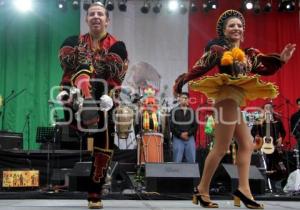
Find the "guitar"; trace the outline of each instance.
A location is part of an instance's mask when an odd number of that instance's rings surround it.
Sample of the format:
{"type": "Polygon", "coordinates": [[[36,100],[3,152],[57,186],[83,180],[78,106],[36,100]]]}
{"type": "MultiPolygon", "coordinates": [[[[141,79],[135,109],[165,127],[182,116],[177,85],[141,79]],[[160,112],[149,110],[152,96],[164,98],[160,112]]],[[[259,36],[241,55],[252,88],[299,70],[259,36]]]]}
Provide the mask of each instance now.
{"type": "Polygon", "coordinates": [[[271,113],[269,112],[267,112],[265,113],[266,117],[266,136],[263,137],[263,144],[261,148],[261,151],[266,154],[272,154],[274,152],[275,148],[273,144],[273,138],[270,134],[270,129],[271,113]]]}

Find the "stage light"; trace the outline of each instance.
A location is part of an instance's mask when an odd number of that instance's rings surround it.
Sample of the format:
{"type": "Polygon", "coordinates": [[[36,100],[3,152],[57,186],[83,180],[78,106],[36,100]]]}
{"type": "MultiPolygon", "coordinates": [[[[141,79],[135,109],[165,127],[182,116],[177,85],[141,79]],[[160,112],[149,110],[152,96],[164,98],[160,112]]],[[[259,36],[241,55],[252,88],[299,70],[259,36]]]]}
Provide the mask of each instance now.
{"type": "Polygon", "coordinates": [[[217,0],[203,0],[203,2],[202,7],[205,12],[209,12],[208,11],[217,9],[218,5],[217,0]]]}
{"type": "Polygon", "coordinates": [[[14,3],[13,1],[15,8],[16,6],[16,9],[22,12],[27,12],[32,10],[32,0],[14,0],[14,3]]]}
{"type": "Polygon", "coordinates": [[[5,0],[0,0],[0,7],[1,7],[5,6],[5,0]]]}
{"type": "Polygon", "coordinates": [[[66,0],[58,0],[58,1],[57,5],[60,10],[66,10],[66,6],[67,6],[66,4],[66,0]]]}
{"type": "Polygon", "coordinates": [[[253,7],[254,11],[254,13],[258,14],[259,13],[261,9],[260,5],[259,0],[256,0],[253,7]]]}
{"type": "Polygon", "coordinates": [[[168,9],[170,12],[174,12],[178,10],[179,6],[179,4],[177,0],[170,0],[168,3],[168,9]]]}
{"type": "Polygon", "coordinates": [[[246,0],[245,2],[244,0],[244,5],[247,10],[249,10],[253,9],[253,5],[254,7],[253,2],[252,0],[246,0]]]}
{"type": "Polygon", "coordinates": [[[272,9],[272,5],[270,1],[266,3],[264,7],[264,11],[266,12],[270,12],[272,9]]]}
{"type": "Polygon", "coordinates": [[[106,9],[109,11],[112,11],[114,8],[114,4],[112,0],[109,0],[106,5],[106,9]]]}
{"type": "Polygon", "coordinates": [[[278,9],[278,10],[282,12],[287,11],[285,12],[293,11],[295,10],[295,6],[296,6],[295,0],[282,0],[279,2],[278,9]]]}
{"type": "Polygon", "coordinates": [[[79,0],[73,0],[72,5],[72,6],[74,9],[78,9],[79,7],[79,0]]]}
{"type": "Polygon", "coordinates": [[[152,9],[155,14],[158,14],[160,11],[162,7],[162,5],[160,1],[161,0],[158,0],[155,5],[154,5],[152,9]]]}
{"type": "Polygon", "coordinates": [[[191,1],[190,6],[190,11],[192,12],[196,12],[198,10],[196,5],[194,1],[191,1]]]}
{"type": "Polygon", "coordinates": [[[120,0],[118,6],[119,10],[122,12],[126,12],[127,9],[126,0],[120,0]]]}
{"type": "Polygon", "coordinates": [[[217,9],[217,1],[215,0],[208,0],[207,4],[209,9],[217,9]]]}
{"type": "Polygon", "coordinates": [[[140,10],[141,10],[142,13],[147,14],[149,12],[150,8],[150,2],[148,0],[144,0],[144,3],[140,10]]]}
{"type": "Polygon", "coordinates": [[[202,4],[202,9],[206,12],[210,11],[209,10],[208,4],[205,2],[202,4]]]}
{"type": "Polygon", "coordinates": [[[86,12],[87,11],[89,7],[92,2],[89,0],[84,0],[83,3],[83,8],[86,12]]]}
{"type": "Polygon", "coordinates": [[[188,12],[187,8],[183,2],[181,2],[179,6],[179,12],[182,14],[186,14],[187,10],[188,12]]]}

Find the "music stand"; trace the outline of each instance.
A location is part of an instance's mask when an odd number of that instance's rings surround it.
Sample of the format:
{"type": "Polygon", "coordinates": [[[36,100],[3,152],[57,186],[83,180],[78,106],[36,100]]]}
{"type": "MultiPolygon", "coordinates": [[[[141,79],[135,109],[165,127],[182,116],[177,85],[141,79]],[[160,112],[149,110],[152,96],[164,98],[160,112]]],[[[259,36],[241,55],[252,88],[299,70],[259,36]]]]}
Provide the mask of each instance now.
{"type": "Polygon", "coordinates": [[[54,142],[50,142],[54,140],[54,139],[56,128],[54,127],[38,127],[37,129],[36,142],[39,143],[56,143],[54,142]]]}
{"type": "Polygon", "coordinates": [[[47,143],[47,183],[47,189],[51,191],[52,185],[50,178],[50,145],[52,142],[52,155],[54,152],[54,144],[56,143],[58,134],[60,130],[61,129],[57,126],[53,127],[38,127],[37,129],[36,142],[39,143],[47,143]]]}

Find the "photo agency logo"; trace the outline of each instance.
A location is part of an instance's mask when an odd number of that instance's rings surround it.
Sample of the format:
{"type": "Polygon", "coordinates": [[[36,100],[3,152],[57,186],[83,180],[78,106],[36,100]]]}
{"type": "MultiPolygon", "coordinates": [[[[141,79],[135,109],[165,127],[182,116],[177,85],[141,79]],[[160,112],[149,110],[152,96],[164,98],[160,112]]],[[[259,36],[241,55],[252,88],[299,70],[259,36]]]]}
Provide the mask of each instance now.
{"type": "MultiPolygon", "coordinates": [[[[49,102],[50,108],[50,123],[53,125],[69,125],[73,122],[76,122],[79,130],[83,132],[102,132],[106,130],[109,119],[117,126],[139,125],[143,120],[143,111],[151,111],[151,105],[147,105],[143,104],[144,96],[139,94],[131,87],[115,87],[108,93],[108,82],[102,79],[91,79],[90,81],[92,85],[91,88],[98,87],[102,87],[104,94],[111,98],[114,108],[107,114],[108,110],[104,111],[104,115],[103,122],[99,123],[95,126],[87,126],[82,123],[82,116],[85,114],[99,114],[100,111],[103,111],[103,102],[102,97],[89,100],[84,99],[79,88],[67,86],[53,86],[50,91],[50,98],[49,102]],[[67,121],[57,121],[57,113],[61,112],[70,117],[68,117],[67,121]]],[[[207,99],[207,104],[198,106],[195,110],[188,106],[183,113],[194,112],[195,114],[190,114],[191,118],[186,121],[181,121],[175,118],[174,112],[171,112],[171,109],[177,110],[181,109],[178,103],[178,100],[171,98],[165,98],[164,101],[170,101],[170,103],[162,103],[158,102],[156,113],[157,114],[159,123],[161,123],[162,119],[168,119],[170,122],[181,125],[186,125],[191,123],[195,120],[198,125],[205,125],[208,120],[200,116],[204,113],[208,113],[213,116],[215,123],[221,123],[227,125],[239,124],[244,123],[251,126],[260,118],[263,112],[262,108],[257,106],[247,107],[242,110],[239,107],[229,115],[236,115],[235,120],[228,120],[225,116],[229,114],[224,112],[222,107],[216,107],[213,99],[207,99]]],[[[196,104],[199,100],[194,97],[189,97],[189,104],[196,104]]]]}

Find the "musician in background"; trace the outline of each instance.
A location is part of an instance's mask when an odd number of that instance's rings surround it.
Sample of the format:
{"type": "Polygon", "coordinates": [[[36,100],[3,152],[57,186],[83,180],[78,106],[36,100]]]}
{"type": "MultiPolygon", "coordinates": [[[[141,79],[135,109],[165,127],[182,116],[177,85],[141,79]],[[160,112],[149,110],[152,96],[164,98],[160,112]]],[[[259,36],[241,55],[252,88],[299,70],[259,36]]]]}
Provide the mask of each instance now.
{"type": "Polygon", "coordinates": [[[182,162],[184,157],[186,162],[193,163],[195,162],[196,151],[195,142],[195,138],[194,138],[197,129],[197,125],[195,113],[193,109],[189,107],[189,94],[185,92],[180,94],[179,99],[179,105],[175,107],[171,110],[170,117],[170,128],[173,135],[173,161],[179,163],[177,162],[182,162]]]}
{"type": "Polygon", "coordinates": [[[144,97],[142,101],[142,106],[141,108],[143,117],[142,126],[143,130],[146,132],[157,132],[161,129],[159,129],[158,109],[158,102],[155,95],[156,94],[156,90],[152,87],[150,85],[144,89],[144,97]]]}
{"type": "Polygon", "coordinates": [[[294,113],[291,117],[290,123],[291,125],[291,131],[295,138],[296,138],[297,142],[298,149],[300,152],[300,99],[299,97],[296,101],[297,107],[298,107],[298,111],[294,113]]]}
{"type": "Polygon", "coordinates": [[[258,135],[262,137],[266,136],[266,114],[270,114],[270,135],[273,139],[273,142],[274,146],[281,146],[284,138],[285,138],[286,134],[286,132],[284,128],[283,123],[278,114],[274,112],[272,103],[268,102],[269,103],[264,104],[263,109],[264,109],[264,113],[262,113],[263,117],[261,123],[253,125],[252,129],[251,130],[252,136],[254,137],[258,135]]]}
{"type": "Polygon", "coordinates": [[[269,133],[273,140],[273,145],[275,149],[272,154],[266,154],[267,175],[270,179],[272,185],[273,191],[282,191],[281,186],[277,188],[276,182],[281,180],[285,178],[286,169],[283,164],[282,153],[281,147],[282,147],[283,140],[286,136],[286,132],[284,128],[283,123],[278,114],[274,111],[272,103],[268,102],[263,106],[264,112],[262,114],[263,118],[260,123],[254,124],[251,130],[252,137],[256,137],[258,136],[262,138],[266,137],[267,131],[267,124],[268,122],[267,117],[269,114],[269,122],[270,124],[269,129],[270,129],[269,133]]]}

